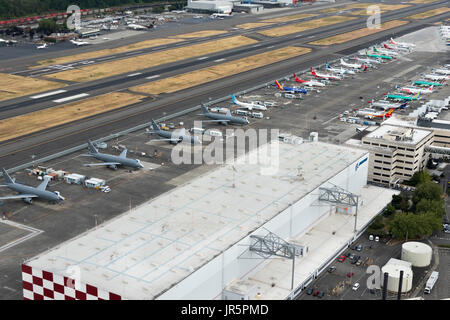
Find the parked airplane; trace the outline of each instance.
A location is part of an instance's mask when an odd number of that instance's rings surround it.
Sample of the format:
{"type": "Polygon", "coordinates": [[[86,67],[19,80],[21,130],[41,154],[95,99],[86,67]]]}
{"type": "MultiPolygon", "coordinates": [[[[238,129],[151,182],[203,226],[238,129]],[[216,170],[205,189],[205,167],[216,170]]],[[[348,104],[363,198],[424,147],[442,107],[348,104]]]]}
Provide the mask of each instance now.
{"type": "Polygon", "coordinates": [[[276,80],[275,79],[275,83],[280,90],[289,93],[294,94],[298,93],[302,93],[306,94],[307,92],[308,91],[302,88],[294,87],[285,87],[281,86],[279,82],[276,80]]]}
{"type": "Polygon", "coordinates": [[[375,53],[379,53],[390,56],[397,56],[400,54],[398,53],[393,51],[385,50],[381,48],[376,48],[378,47],[373,46],[373,50],[375,53]]]}
{"type": "Polygon", "coordinates": [[[362,64],[354,64],[345,62],[343,59],[340,59],[340,64],[346,67],[357,69],[362,69],[364,71],[368,69],[368,67],[366,65],[362,64]]]}
{"type": "Polygon", "coordinates": [[[156,122],[152,119],[151,129],[154,131],[147,131],[152,134],[156,134],[159,136],[165,138],[163,139],[155,139],[155,141],[169,141],[169,143],[173,144],[177,144],[181,142],[189,142],[192,144],[201,144],[201,142],[198,138],[197,136],[188,134],[184,128],[170,132],[163,130],[162,131],[156,122]]]}
{"type": "Polygon", "coordinates": [[[263,110],[263,111],[267,110],[267,108],[266,106],[254,103],[248,103],[242,102],[237,100],[234,94],[233,93],[232,98],[233,103],[249,110],[253,110],[254,109],[259,110],[263,110]]]}
{"type": "Polygon", "coordinates": [[[416,45],[411,43],[407,43],[394,41],[391,37],[390,42],[392,44],[397,45],[405,47],[415,47],[416,45]]]}
{"type": "Polygon", "coordinates": [[[412,101],[419,100],[420,98],[421,93],[419,93],[414,96],[405,96],[398,94],[388,94],[387,93],[386,98],[389,99],[396,101],[412,101]]]}
{"type": "Polygon", "coordinates": [[[448,78],[448,76],[446,75],[428,74],[421,74],[422,77],[426,79],[429,79],[435,81],[440,81],[447,80],[448,78]]]}
{"type": "Polygon", "coordinates": [[[440,74],[446,75],[450,75],[450,70],[448,69],[441,68],[439,69],[432,69],[433,72],[440,74]]]}
{"type": "Polygon", "coordinates": [[[374,58],[379,58],[387,60],[392,60],[392,57],[387,55],[376,54],[372,52],[370,52],[366,50],[365,55],[366,53],[366,56],[374,58]]]}
{"type": "Polygon", "coordinates": [[[399,46],[395,45],[388,46],[387,44],[383,44],[383,47],[386,49],[390,50],[394,50],[406,52],[410,53],[409,52],[411,51],[410,48],[404,47],[399,46]]]}
{"type": "Polygon", "coordinates": [[[50,191],[46,190],[50,177],[44,177],[44,181],[36,187],[34,187],[14,182],[16,181],[10,177],[4,168],[2,168],[3,176],[7,184],[1,185],[19,193],[18,195],[14,195],[2,197],[0,197],[0,200],[21,199],[27,203],[31,204],[33,198],[40,198],[52,202],[57,203],[66,199],[57,191],[50,191]]]}
{"type": "Polygon", "coordinates": [[[380,101],[371,102],[371,106],[373,107],[377,107],[384,110],[393,109],[403,109],[407,107],[407,102],[403,103],[395,103],[385,100],[378,100],[380,101]]]}
{"type": "Polygon", "coordinates": [[[209,112],[208,108],[204,105],[202,105],[202,109],[203,115],[213,120],[203,120],[203,122],[219,122],[219,123],[224,125],[231,124],[240,124],[245,125],[249,124],[247,117],[238,117],[232,116],[230,111],[229,111],[225,114],[215,113],[209,112]]]}
{"type": "Polygon", "coordinates": [[[359,115],[363,115],[366,118],[372,119],[377,118],[388,118],[392,116],[394,109],[390,109],[388,112],[376,112],[376,110],[367,108],[357,112],[359,115]]]}
{"type": "Polygon", "coordinates": [[[145,26],[139,25],[140,24],[135,24],[131,23],[133,24],[129,24],[128,23],[127,28],[135,30],[146,30],[149,29],[145,26]]]}
{"type": "Polygon", "coordinates": [[[416,93],[428,94],[434,92],[433,90],[433,86],[426,88],[407,87],[396,86],[396,88],[403,92],[407,92],[409,94],[418,94],[416,93]]]}
{"type": "Polygon", "coordinates": [[[124,149],[119,156],[107,154],[100,153],[98,151],[90,140],[88,140],[88,145],[89,153],[85,156],[91,156],[99,160],[104,161],[103,163],[86,164],[83,166],[106,166],[112,169],[116,170],[118,166],[124,166],[133,168],[138,169],[143,168],[143,166],[138,159],[131,159],[126,157],[127,153],[127,149],[124,149]]]}
{"type": "Polygon", "coordinates": [[[326,63],[326,70],[330,72],[335,73],[342,75],[349,74],[356,74],[355,71],[342,68],[334,68],[329,65],[327,61],[326,63]]]}
{"type": "Polygon", "coordinates": [[[311,66],[310,71],[311,69],[311,74],[317,78],[329,80],[342,80],[342,77],[338,76],[339,75],[334,75],[326,73],[317,73],[311,66]]]}
{"type": "Polygon", "coordinates": [[[39,45],[35,48],[39,49],[43,49],[47,48],[47,43],[43,43],[45,44],[39,45]]]}
{"type": "Polygon", "coordinates": [[[212,19],[221,18],[223,19],[224,18],[232,17],[232,13],[231,11],[227,14],[223,13],[223,14],[218,13],[214,13],[210,15],[211,20],[212,19]]]}
{"type": "Polygon", "coordinates": [[[354,59],[357,61],[360,61],[366,64],[366,65],[369,64],[375,63],[380,64],[381,62],[381,60],[377,59],[363,58],[355,56],[354,55],[354,59]]]}
{"type": "Polygon", "coordinates": [[[295,73],[293,75],[296,82],[304,84],[304,85],[312,87],[315,86],[325,87],[325,84],[321,82],[314,80],[305,80],[299,79],[295,73]]]}
{"type": "Polygon", "coordinates": [[[88,45],[91,43],[84,41],[82,41],[70,40],[71,43],[76,45],[79,46],[88,45]]]}
{"type": "Polygon", "coordinates": [[[414,81],[413,85],[426,86],[431,86],[435,87],[438,86],[442,86],[442,83],[436,82],[432,82],[417,80],[419,81],[414,81]]]}

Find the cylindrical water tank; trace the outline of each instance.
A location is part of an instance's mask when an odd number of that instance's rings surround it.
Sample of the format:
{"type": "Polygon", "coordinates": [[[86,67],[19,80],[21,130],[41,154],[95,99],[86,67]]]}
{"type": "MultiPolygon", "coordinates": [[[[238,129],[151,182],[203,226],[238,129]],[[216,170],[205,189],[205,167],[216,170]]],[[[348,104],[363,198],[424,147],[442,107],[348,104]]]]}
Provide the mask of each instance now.
{"type": "Polygon", "coordinates": [[[401,260],[407,261],[412,263],[412,266],[417,267],[425,267],[430,265],[432,256],[432,249],[429,245],[419,242],[405,242],[402,246],[401,260]]]}
{"type": "MultiPolygon", "coordinates": [[[[403,276],[401,292],[405,293],[410,291],[412,287],[413,274],[411,269],[406,266],[399,265],[393,264],[386,264],[382,269],[382,275],[387,272],[389,275],[388,277],[387,290],[391,292],[398,292],[399,287],[400,275],[400,271],[403,270],[403,276]]],[[[382,287],[383,285],[383,281],[381,281],[382,287]]]]}
{"type": "Polygon", "coordinates": [[[319,141],[318,140],[318,132],[311,132],[310,135],[310,141],[315,142],[319,141]]]}

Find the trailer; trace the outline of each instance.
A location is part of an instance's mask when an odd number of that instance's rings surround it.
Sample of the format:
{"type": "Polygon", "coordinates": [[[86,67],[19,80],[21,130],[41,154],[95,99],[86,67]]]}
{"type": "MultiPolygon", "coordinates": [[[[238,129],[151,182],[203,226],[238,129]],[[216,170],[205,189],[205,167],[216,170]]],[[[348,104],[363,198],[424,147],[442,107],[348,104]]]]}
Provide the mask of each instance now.
{"type": "Polygon", "coordinates": [[[431,291],[438,279],[438,277],[439,273],[437,271],[433,271],[431,275],[426,284],[424,291],[424,293],[428,294],[432,292],[431,291]]]}

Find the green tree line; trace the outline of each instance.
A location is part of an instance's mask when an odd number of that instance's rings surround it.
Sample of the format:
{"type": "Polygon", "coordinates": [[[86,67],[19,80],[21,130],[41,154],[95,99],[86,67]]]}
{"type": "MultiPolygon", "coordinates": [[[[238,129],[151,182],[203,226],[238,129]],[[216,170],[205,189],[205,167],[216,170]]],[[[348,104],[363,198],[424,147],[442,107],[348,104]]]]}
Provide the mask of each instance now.
{"type": "Polygon", "coordinates": [[[12,18],[15,18],[59,12],[66,12],[67,7],[70,5],[77,5],[82,9],[91,9],[113,7],[128,5],[145,4],[173,2],[177,3],[180,1],[166,1],[156,0],[152,1],[144,0],[0,0],[0,20],[4,20],[12,18]]]}
{"type": "Polygon", "coordinates": [[[441,188],[438,184],[434,183],[427,170],[419,172],[416,172],[410,180],[408,184],[416,187],[412,195],[403,192],[398,195],[394,195],[392,201],[387,207],[382,216],[378,216],[368,229],[369,233],[382,236],[389,234],[398,239],[412,239],[421,238],[429,236],[435,231],[441,229],[442,218],[445,213],[443,195],[441,188]]]}

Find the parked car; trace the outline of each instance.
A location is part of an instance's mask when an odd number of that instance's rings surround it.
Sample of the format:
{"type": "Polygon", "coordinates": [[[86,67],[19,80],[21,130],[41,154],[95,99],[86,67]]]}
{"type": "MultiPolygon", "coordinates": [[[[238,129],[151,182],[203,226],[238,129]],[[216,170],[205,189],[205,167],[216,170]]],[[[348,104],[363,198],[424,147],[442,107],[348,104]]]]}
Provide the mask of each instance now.
{"type": "Polygon", "coordinates": [[[320,298],[322,298],[324,296],[324,292],[322,291],[320,291],[317,296],[320,298]]]}
{"type": "Polygon", "coordinates": [[[351,253],[348,257],[350,259],[354,259],[355,255],[356,254],[351,253]]]}
{"type": "Polygon", "coordinates": [[[376,236],[375,238],[375,242],[379,242],[379,236],[376,236]]]}
{"type": "Polygon", "coordinates": [[[363,247],[361,244],[356,247],[356,251],[362,251],[363,247]]]}
{"type": "Polygon", "coordinates": [[[308,295],[312,295],[313,293],[313,289],[311,288],[307,290],[306,293],[308,295]]]}
{"type": "Polygon", "coordinates": [[[360,286],[360,284],[359,283],[355,283],[352,288],[352,290],[357,291],[360,286]]]}
{"type": "Polygon", "coordinates": [[[331,266],[328,270],[329,273],[331,273],[335,271],[336,270],[336,266],[331,266]]]}
{"type": "Polygon", "coordinates": [[[347,272],[347,277],[350,278],[354,275],[354,272],[349,272],[348,274],[347,272]]]}
{"type": "Polygon", "coordinates": [[[360,266],[362,263],[363,262],[362,259],[360,259],[356,262],[356,266],[360,266]]]}
{"type": "Polygon", "coordinates": [[[337,260],[340,262],[344,262],[346,258],[346,256],[345,255],[341,255],[339,259],[337,260]]]}
{"type": "Polygon", "coordinates": [[[319,293],[318,289],[317,291],[316,289],[313,293],[313,296],[317,296],[319,293]]]}

